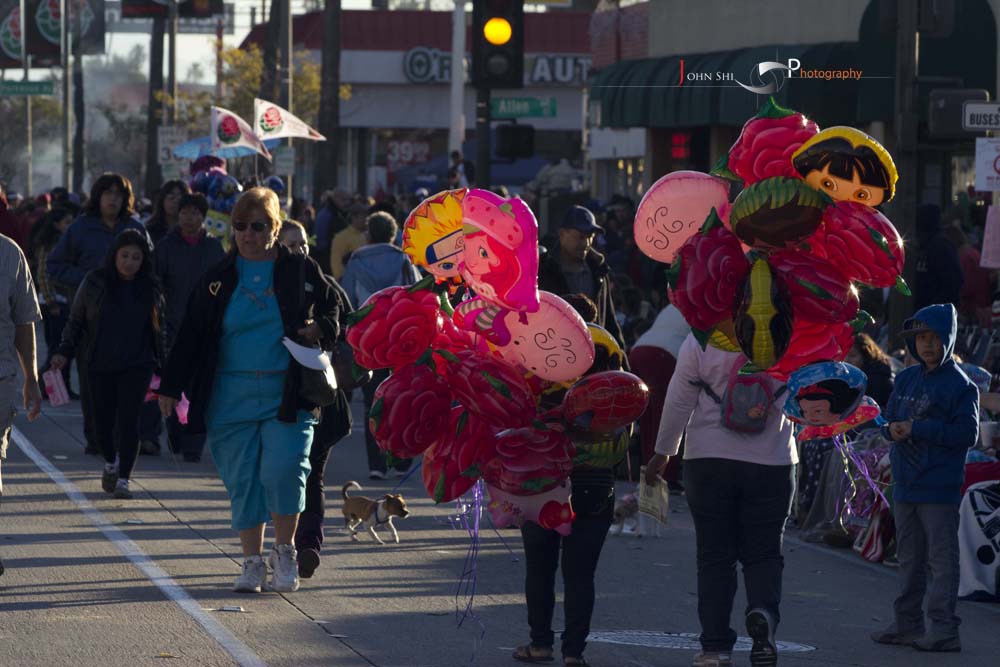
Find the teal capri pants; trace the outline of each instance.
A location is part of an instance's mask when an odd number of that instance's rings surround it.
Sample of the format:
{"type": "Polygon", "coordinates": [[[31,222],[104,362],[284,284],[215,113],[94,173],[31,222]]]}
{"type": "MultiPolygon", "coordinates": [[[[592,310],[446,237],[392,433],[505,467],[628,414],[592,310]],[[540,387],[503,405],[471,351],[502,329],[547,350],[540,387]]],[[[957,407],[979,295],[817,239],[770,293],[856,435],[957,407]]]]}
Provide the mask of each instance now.
{"type": "Polygon", "coordinates": [[[279,422],[277,417],[282,395],[284,373],[222,372],[217,375],[207,415],[207,443],[231,502],[231,527],[239,532],[267,522],[272,515],[291,515],[299,513],[305,508],[305,484],[311,469],[309,455],[316,421],[310,413],[299,410],[296,423],[279,422]]]}

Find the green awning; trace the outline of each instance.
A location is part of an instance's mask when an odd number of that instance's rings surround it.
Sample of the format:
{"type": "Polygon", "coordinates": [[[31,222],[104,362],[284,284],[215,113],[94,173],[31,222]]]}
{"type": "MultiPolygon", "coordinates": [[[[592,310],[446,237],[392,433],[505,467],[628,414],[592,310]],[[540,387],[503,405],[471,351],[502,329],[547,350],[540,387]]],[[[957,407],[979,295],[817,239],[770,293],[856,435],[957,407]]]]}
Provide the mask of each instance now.
{"type": "MultiPolygon", "coordinates": [[[[877,120],[891,121],[894,111],[895,89],[895,34],[883,32],[879,24],[877,2],[871,2],[861,19],[858,42],[836,42],[806,45],[777,45],[741,48],[728,51],[623,61],[602,69],[591,81],[591,98],[600,102],[600,127],[687,127],[717,125],[740,126],[754,114],[765,98],[723,81],[680,81],[680,62],[683,58],[685,73],[730,73],[737,80],[751,85],[751,70],[763,61],[787,62],[789,58],[798,58],[805,70],[852,69],[863,71],[861,80],[831,80],[797,77],[787,80],[774,97],[780,104],[804,113],[822,126],[838,124],[861,125],[877,120]]],[[[957,4],[953,33],[944,39],[921,36],[918,93],[918,106],[921,122],[926,120],[930,90],[953,87],[987,89],[996,100],[997,36],[992,11],[987,0],[966,0],[957,4]]]]}
{"type": "MultiPolygon", "coordinates": [[[[788,45],[751,47],[728,51],[623,61],[602,69],[591,81],[591,98],[601,104],[600,127],[690,127],[712,125],[740,126],[756,112],[764,97],[745,90],[734,81],[719,78],[720,74],[750,84],[750,75],[758,63],[768,61],[786,62],[791,58],[797,59],[806,67],[819,69],[827,66],[850,67],[855,47],[854,43],[830,43],[814,45],[788,45]],[[691,73],[713,77],[710,81],[690,80],[691,73]],[[685,78],[681,83],[680,66],[683,58],[685,78]]],[[[793,79],[786,82],[774,96],[779,103],[801,111],[827,125],[830,121],[845,122],[853,121],[857,82],[836,81],[838,95],[830,96],[830,81],[793,79]]]]}

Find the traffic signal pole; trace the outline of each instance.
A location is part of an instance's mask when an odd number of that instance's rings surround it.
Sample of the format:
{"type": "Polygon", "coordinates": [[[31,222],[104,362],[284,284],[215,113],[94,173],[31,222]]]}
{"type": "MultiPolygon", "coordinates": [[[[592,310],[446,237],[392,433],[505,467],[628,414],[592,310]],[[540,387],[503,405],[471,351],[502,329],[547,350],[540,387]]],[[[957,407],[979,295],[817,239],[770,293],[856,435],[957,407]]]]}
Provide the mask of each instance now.
{"type": "Polygon", "coordinates": [[[491,119],[491,112],[490,105],[491,91],[488,87],[479,86],[476,90],[476,139],[477,143],[476,160],[476,186],[488,189],[491,185],[491,139],[490,135],[491,119]]]}

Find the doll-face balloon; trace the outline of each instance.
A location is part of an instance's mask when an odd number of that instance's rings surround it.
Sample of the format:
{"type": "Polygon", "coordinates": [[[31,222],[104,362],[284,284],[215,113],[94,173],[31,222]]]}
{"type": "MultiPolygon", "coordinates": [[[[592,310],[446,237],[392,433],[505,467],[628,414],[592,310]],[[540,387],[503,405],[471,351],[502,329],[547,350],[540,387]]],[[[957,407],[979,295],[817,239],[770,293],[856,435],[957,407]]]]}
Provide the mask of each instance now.
{"type": "Polygon", "coordinates": [[[843,421],[857,409],[864,395],[868,377],[859,369],[849,364],[841,362],[823,362],[808,365],[792,373],[788,383],[788,397],[785,403],[784,410],[789,419],[795,422],[812,426],[832,426],[843,421]]]}
{"type": "Polygon", "coordinates": [[[475,189],[468,192],[462,203],[463,219],[463,251],[459,269],[466,283],[482,298],[504,309],[525,312],[536,312],[539,306],[537,283],[538,265],[538,228],[534,215],[525,203],[517,198],[505,199],[486,190],[475,189]]]}
{"type": "Polygon", "coordinates": [[[459,267],[463,251],[462,218],[462,203],[468,191],[463,188],[438,193],[424,200],[408,216],[403,229],[403,251],[408,255],[415,266],[424,267],[440,281],[461,282],[459,267]]]}
{"type": "Polygon", "coordinates": [[[792,162],[797,172],[813,189],[823,192],[835,201],[850,201],[870,207],[875,207],[892,199],[898,174],[891,156],[880,143],[870,136],[854,128],[843,126],[835,126],[823,130],[808,139],[793,153],[792,162]]]}
{"type": "Polygon", "coordinates": [[[516,313],[509,313],[505,319],[511,337],[509,343],[498,348],[497,353],[508,363],[519,366],[546,380],[557,382],[564,382],[578,378],[590,368],[595,359],[595,347],[586,324],[580,316],[566,301],[551,293],[542,291],[540,295],[539,310],[521,317],[516,313]]]}

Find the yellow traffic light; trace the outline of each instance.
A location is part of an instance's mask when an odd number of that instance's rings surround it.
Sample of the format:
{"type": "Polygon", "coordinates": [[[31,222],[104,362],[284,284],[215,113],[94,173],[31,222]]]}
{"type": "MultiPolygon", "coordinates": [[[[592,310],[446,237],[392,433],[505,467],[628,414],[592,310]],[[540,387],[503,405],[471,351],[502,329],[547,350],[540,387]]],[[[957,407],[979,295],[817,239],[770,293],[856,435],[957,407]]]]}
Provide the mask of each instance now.
{"type": "Polygon", "coordinates": [[[498,46],[503,45],[510,41],[512,34],[512,28],[510,22],[503,18],[495,17],[489,19],[483,27],[483,36],[489,43],[498,46]]]}

